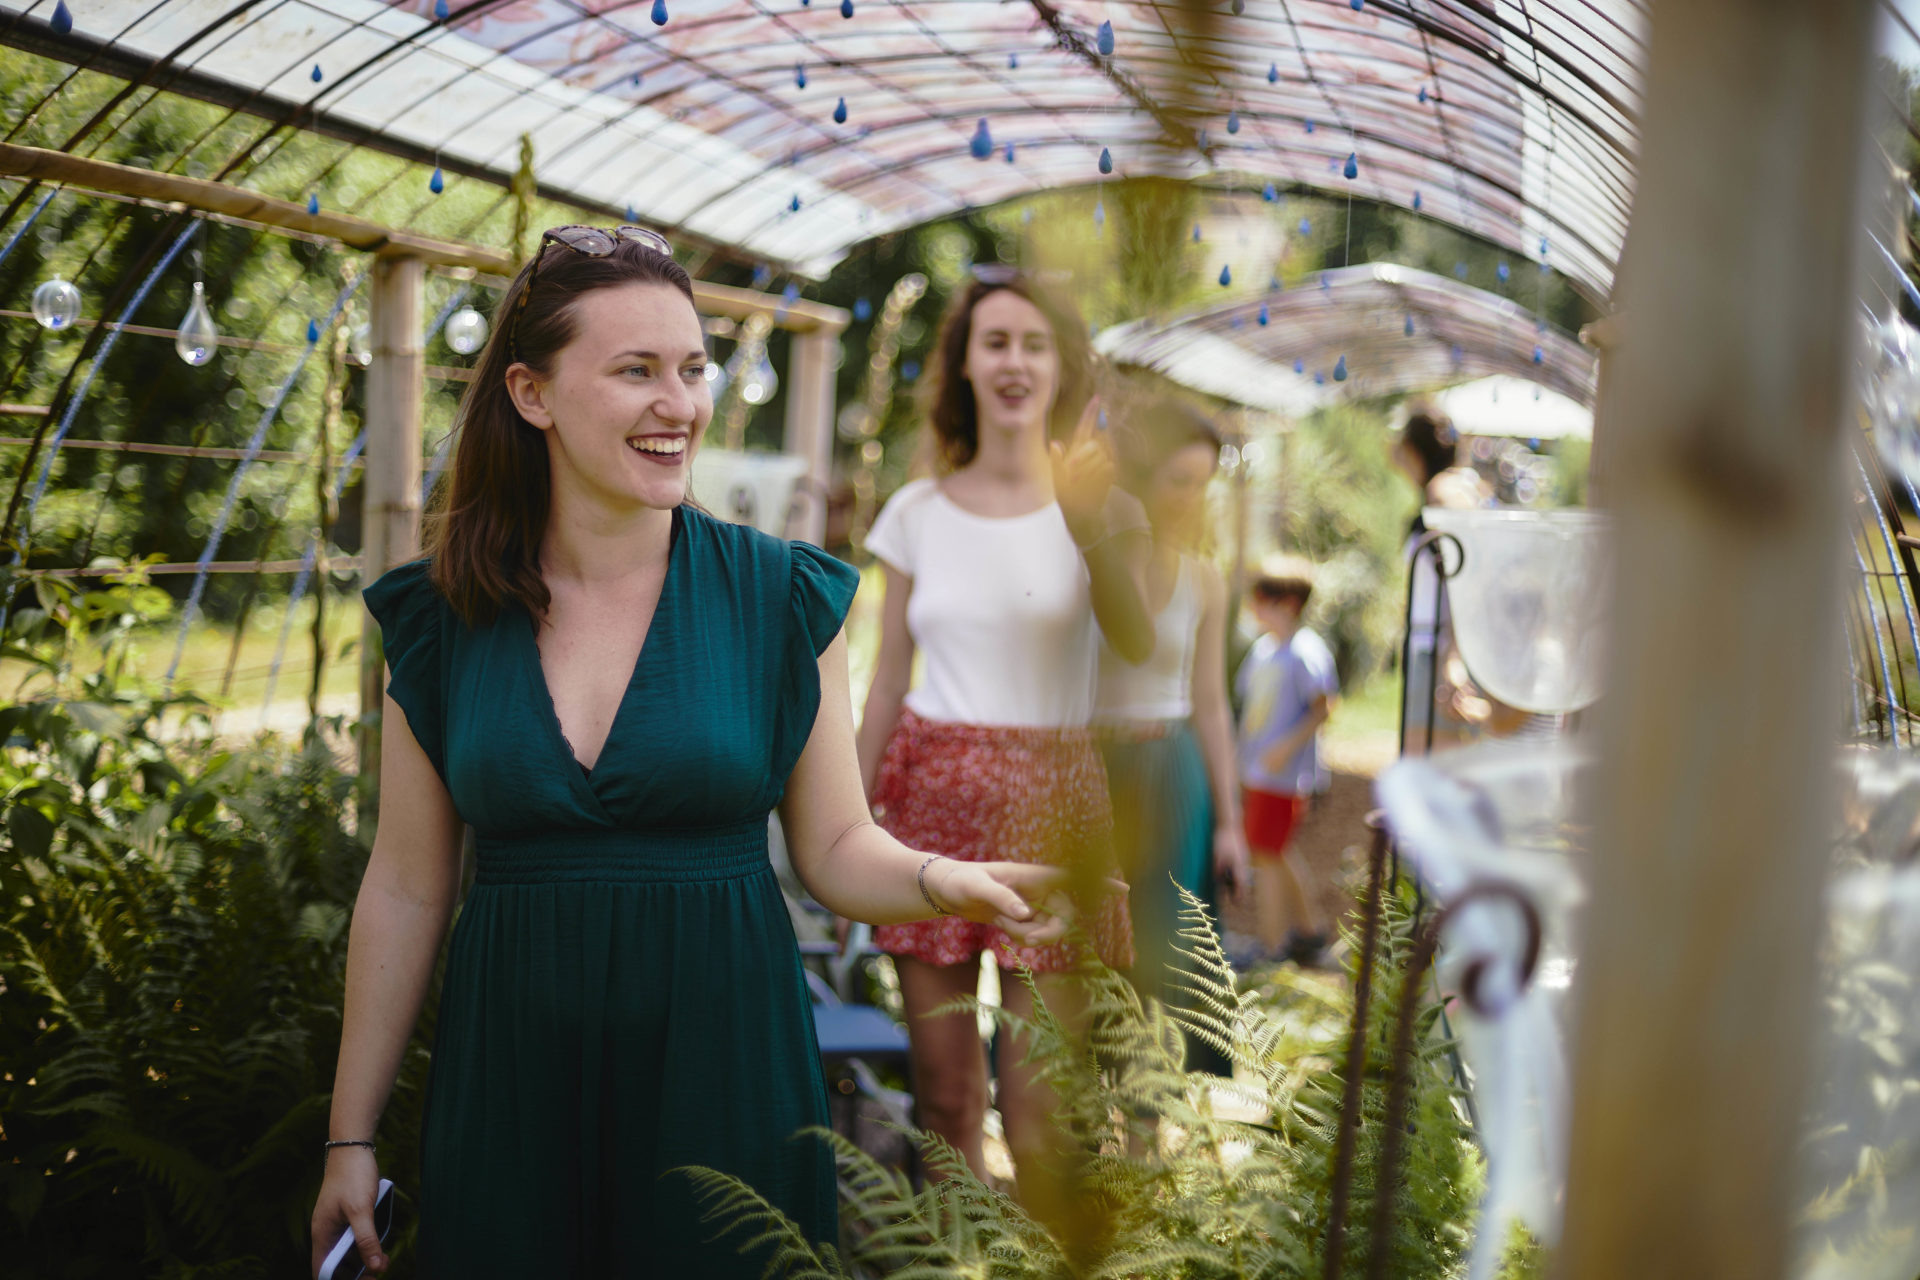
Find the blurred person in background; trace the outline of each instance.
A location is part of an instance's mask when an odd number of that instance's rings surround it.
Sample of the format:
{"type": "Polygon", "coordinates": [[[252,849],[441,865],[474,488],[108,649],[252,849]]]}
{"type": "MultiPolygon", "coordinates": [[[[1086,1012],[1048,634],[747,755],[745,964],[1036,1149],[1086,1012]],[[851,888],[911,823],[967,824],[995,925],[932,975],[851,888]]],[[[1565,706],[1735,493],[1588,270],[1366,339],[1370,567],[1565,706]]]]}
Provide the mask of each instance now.
{"type": "Polygon", "coordinates": [[[1420,541],[1426,534],[1425,507],[1468,509],[1494,506],[1494,493],[1473,467],[1460,462],[1458,433],[1445,414],[1416,404],[1392,448],[1395,465],[1421,493],[1422,509],[1413,516],[1405,549],[1412,581],[1405,661],[1403,754],[1420,754],[1470,742],[1484,735],[1504,735],[1519,729],[1527,715],[1491,698],[1474,684],[1453,642],[1450,604],[1440,590],[1436,561],[1441,554],[1452,555],[1440,541],[1420,549],[1420,541]]]}
{"type": "Polygon", "coordinates": [[[1339,688],[1335,662],[1325,642],[1301,621],[1312,592],[1312,565],[1295,557],[1275,556],[1265,561],[1250,587],[1249,607],[1261,633],[1238,670],[1237,685],[1243,708],[1239,754],[1246,838],[1252,854],[1256,921],[1265,959],[1288,959],[1305,966],[1320,963],[1328,941],[1327,928],[1289,851],[1299,824],[1316,797],[1331,786],[1331,775],[1319,751],[1319,731],[1329,718],[1339,688]]]}
{"type": "MultiPolygon", "coordinates": [[[[1174,970],[1192,967],[1177,954],[1181,888],[1211,904],[1217,885],[1237,895],[1250,880],[1248,851],[1242,828],[1233,721],[1226,690],[1227,592],[1221,573],[1201,555],[1206,541],[1207,489],[1218,467],[1222,441],[1206,414],[1181,400],[1158,395],[1139,407],[1116,433],[1123,486],[1144,503],[1153,540],[1146,567],[1146,601],[1155,626],[1154,652],[1145,663],[1132,664],[1102,639],[1095,713],[1114,811],[1116,852],[1127,882],[1137,957],[1131,976],[1140,993],[1176,1004],[1190,1003],[1174,970]]],[[[1189,1064],[1227,1075],[1231,1067],[1215,1050],[1189,1039],[1189,1064]]]]}
{"type": "MultiPolygon", "coordinates": [[[[1116,465],[1093,399],[1086,324],[1075,312],[1007,268],[982,268],[950,310],[938,339],[929,421],[935,475],[904,484],[881,510],[865,542],[885,572],[881,642],[859,737],[860,762],[878,820],[894,835],[961,861],[1008,860],[1070,868],[1080,924],[1102,960],[1121,969],[1132,962],[1125,893],[1114,891],[1106,777],[1089,728],[1100,635],[1127,661],[1144,661],[1154,648],[1143,580],[1151,541],[1140,505],[1112,485],[1116,465]],[[916,652],[924,658],[923,678],[911,683],[916,652]]],[[[895,957],[904,1001],[920,1123],[952,1144],[983,1178],[988,1069],[973,1012],[933,1012],[977,991],[983,951],[1002,967],[1029,966],[1050,1009],[1071,1020],[1076,1003],[1069,974],[1085,957],[1074,943],[1025,947],[995,928],[952,918],[876,929],[875,946],[895,957]]],[[[1077,1208],[1062,1162],[1050,1091],[1020,1045],[1002,1044],[997,1098],[1023,1201],[1043,1222],[1072,1224],[1077,1208]]],[[[1033,999],[1022,982],[1001,987],[1008,1011],[1030,1017],[1033,999]]]]}

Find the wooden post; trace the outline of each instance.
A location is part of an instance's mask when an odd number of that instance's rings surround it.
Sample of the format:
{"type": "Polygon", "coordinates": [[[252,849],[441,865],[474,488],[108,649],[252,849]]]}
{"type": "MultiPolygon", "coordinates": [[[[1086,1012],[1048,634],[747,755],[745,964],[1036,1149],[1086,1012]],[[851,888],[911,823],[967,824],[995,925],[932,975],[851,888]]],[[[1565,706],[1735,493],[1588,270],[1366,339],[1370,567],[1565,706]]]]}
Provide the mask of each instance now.
{"type": "Polygon", "coordinates": [[[824,326],[790,336],[789,380],[783,441],[784,452],[806,459],[807,471],[801,480],[787,535],[819,545],[825,537],[829,488],[831,483],[835,424],[835,372],[832,359],[839,339],[839,330],[824,326]]]}
{"type": "MultiPolygon", "coordinates": [[[[384,256],[374,259],[370,297],[372,361],[368,370],[364,480],[362,582],[371,583],[392,567],[413,558],[419,550],[419,501],[425,368],[422,334],[425,263],[420,257],[384,256]]],[[[361,813],[369,818],[377,809],[380,725],[385,679],[380,632],[370,615],[363,614],[360,684],[361,718],[360,753],[361,813]]]]}
{"type": "Polygon", "coordinates": [[[1841,455],[1856,310],[1873,5],[1867,0],[1693,0],[1653,5],[1639,187],[1617,292],[1623,332],[1598,413],[1618,566],[1608,696],[1597,708],[1602,758],[1574,1058],[1574,1124],[1561,1274],[1571,1280],[1766,1280],[1786,1274],[1795,1210],[1793,1172],[1815,1015],[1816,956],[1840,690],[1841,455]]]}

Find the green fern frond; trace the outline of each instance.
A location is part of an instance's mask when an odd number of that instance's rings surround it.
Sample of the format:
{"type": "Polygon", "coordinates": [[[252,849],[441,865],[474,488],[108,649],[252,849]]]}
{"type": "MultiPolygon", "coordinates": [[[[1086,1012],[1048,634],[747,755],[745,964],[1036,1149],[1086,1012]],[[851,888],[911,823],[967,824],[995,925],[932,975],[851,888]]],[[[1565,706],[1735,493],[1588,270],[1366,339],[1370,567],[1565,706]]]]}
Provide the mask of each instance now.
{"type": "Polygon", "coordinates": [[[850,1280],[835,1251],[826,1245],[817,1250],[793,1220],[738,1177],[707,1168],[685,1166],[668,1172],[686,1176],[692,1183],[696,1197],[708,1204],[701,1221],[721,1224],[714,1241],[745,1235],[738,1247],[741,1253],[769,1252],[762,1274],[768,1280],[783,1276],[788,1280],[850,1280]]]}

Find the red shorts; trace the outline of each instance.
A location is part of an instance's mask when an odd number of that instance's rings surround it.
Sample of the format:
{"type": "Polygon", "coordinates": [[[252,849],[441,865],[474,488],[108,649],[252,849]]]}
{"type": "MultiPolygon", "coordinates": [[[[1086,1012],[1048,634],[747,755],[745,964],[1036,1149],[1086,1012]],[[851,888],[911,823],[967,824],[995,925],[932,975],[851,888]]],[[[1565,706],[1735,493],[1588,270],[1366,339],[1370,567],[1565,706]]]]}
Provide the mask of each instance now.
{"type": "MultiPolygon", "coordinates": [[[[903,708],[881,763],[873,798],[876,821],[910,848],[965,861],[1003,860],[1068,867],[1098,881],[1113,873],[1112,823],[1105,771],[1088,730],[994,727],[926,720],[903,708]]],[[[943,966],[976,961],[982,951],[992,952],[1003,969],[1017,962],[1044,974],[1074,969],[1085,957],[1070,938],[1042,947],[1018,946],[1000,929],[949,915],[933,920],[876,927],[875,946],[882,951],[943,966]]],[[[1133,952],[1126,894],[1101,890],[1096,900],[1079,902],[1079,920],[1100,958],[1117,969],[1132,964],[1133,952]]]]}
{"type": "Polygon", "coordinates": [[[1307,797],[1294,794],[1270,792],[1243,786],[1242,793],[1245,835],[1252,855],[1256,857],[1280,858],[1285,854],[1294,832],[1307,807],[1307,797]]]}

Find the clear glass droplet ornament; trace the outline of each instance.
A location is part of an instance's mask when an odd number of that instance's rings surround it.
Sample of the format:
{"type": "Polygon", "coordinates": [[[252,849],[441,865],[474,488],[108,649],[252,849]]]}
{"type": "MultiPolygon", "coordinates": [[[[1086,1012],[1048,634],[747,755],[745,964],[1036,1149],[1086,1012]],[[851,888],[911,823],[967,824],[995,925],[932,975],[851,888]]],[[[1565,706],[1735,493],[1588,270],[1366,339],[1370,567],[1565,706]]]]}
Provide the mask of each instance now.
{"type": "Polygon", "coordinates": [[[444,336],[448,346],[460,355],[472,355],[486,343],[489,331],[488,322],[480,312],[471,307],[462,307],[449,318],[444,329],[444,336]]]}
{"type": "Polygon", "coordinates": [[[36,321],[49,330],[61,330],[72,326],[80,316],[82,299],[76,286],[56,275],[36,288],[31,301],[31,308],[36,321]]]}
{"type": "Polygon", "coordinates": [[[189,309],[178,325],[175,345],[178,356],[184,363],[194,367],[204,366],[212,360],[217,350],[218,333],[208,306],[203,282],[195,281],[189,309]]]}
{"type": "Polygon", "coordinates": [[[363,367],[371,366],[373,354],[370,325],[363,322],[352,327],[349,333],[348,346],[348,355],[351,360],[363,367]]]}

